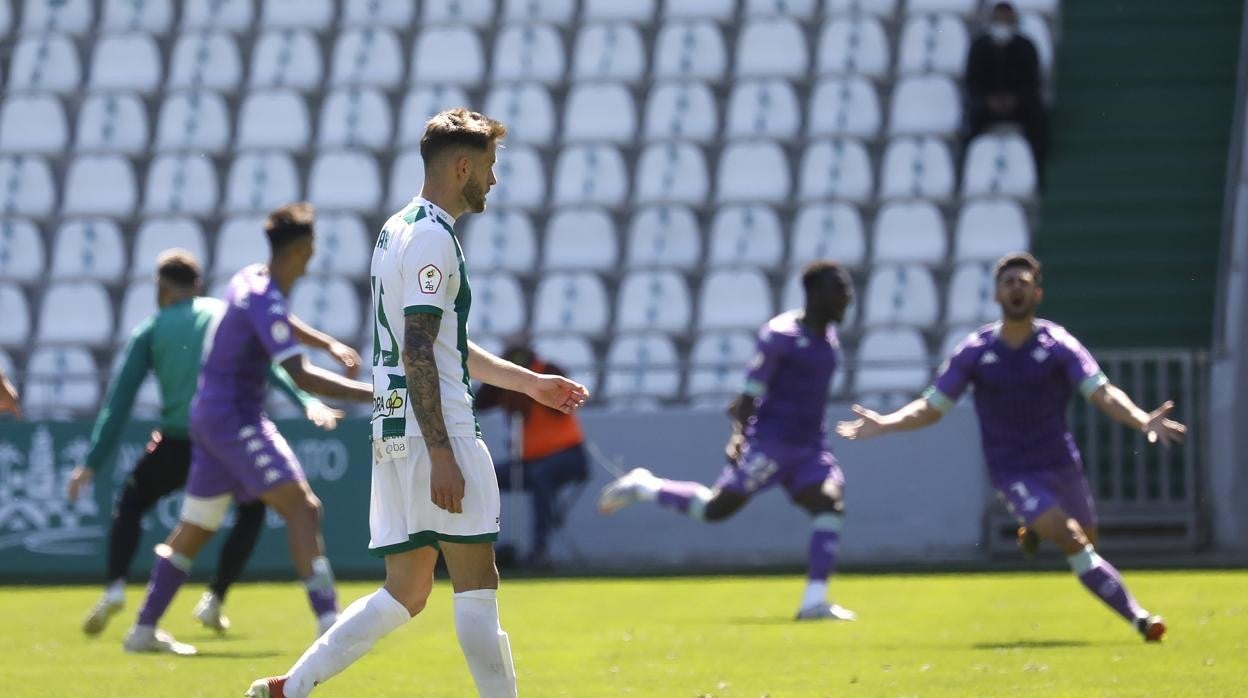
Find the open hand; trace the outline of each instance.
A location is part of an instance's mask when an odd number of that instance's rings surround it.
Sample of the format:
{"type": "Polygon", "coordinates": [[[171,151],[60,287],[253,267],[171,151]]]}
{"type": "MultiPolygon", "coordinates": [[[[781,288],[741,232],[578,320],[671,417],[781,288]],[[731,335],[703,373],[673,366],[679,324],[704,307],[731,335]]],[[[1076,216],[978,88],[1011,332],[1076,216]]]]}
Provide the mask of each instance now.
{"type": "Polygon", "coordinates": [[[1167,418],[1167,416],[1174,408],[1174,401],[1167,401],[1148,415],[1148,420],[1142,429],[1150,443],[1160,443],[1164,446],[1168,446],[1173,443],[1182,443],[1186,435],[1187,429],[1184,424],[1167,418]]]}
{"type": "Polygon", "coordinates": [[[362,360],[359,354],[352,348],[341,342],[333,342],[330,346],[328,350],[331,355],[339,364],[343,366],[345,375],[349,378],[355,379],[358,375],[362,364],[362,360]]]}
{"type": "Polygon", "coordinates": [[[882,434],[884,429],[881,414],[857,404],[853,404],[851,410],[860,417],[854,420],[837,422],[836,431],[838,435],[849,440],[867,439],[882,434]]]}
{"type": "Polygon", "coordinates": [[[305,414],[308,420],[318,427],[326,431],[331,431],[335,429],[339,420],[345,416],[345,412],[328,406],[316,399],[305,407],[305,414]]]}
{"type": "Polygon", "coordinates": [[[739,463],[741,458],[745,443],[745,438],[744,434],[738,432],[734,432],[725,446],[725,454],[729,462],[733,464],[739,463]]]}
{"type": "Polygon", "coordinates": [[[15,418],[21,419],[22,413],[18,393],[9,380],[0,373],[0,414],[7,412],[13,414],[15,418]]]}
{"type": "Polygon", "coordinates": [[[68,489],[67,494],[69,502],[76,502],[82,491],[92,482],[94,475],[93,471],[85,466],[79,465],[71,472],[68,484],[68,489]]]}
{"type": "Polygon", "coordinates": [[[582,406],[589,397],[589,393],[585,387],[564,377],[555,375],[542,374],[536,376],[525,391],[531,398],[541,404],[569,415],[582,406]]]}

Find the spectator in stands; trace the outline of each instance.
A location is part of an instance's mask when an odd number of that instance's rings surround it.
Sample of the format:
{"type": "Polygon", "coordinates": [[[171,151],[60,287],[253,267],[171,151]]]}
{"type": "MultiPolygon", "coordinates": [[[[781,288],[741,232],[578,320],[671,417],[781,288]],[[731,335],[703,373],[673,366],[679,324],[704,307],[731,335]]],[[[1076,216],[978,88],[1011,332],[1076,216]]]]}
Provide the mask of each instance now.
{"type": "Polygon", "coordinates": [[[0,371],[0,414],[9,413],[19,420],[22,416],[18,393],[16,389],[2,371],[0,371]]]}
{"type": "MultiPolygon", "coordinates": [[[[588,477],[588,462],[583,445],[584,439],[577,416],[540,405],[526,395],[484,384],[477,392],[475,403],[479,410],[501,408],[511,417],[518,417],[522,420],[521,452],[520,461],[502,461],[495,465],[500,490],[522,489],[531,492],[533,507],[533,531],[532,546],[526,558],[526,565],[549,565],[547,545],[550,533],[562,524],[557,504],[559,490],[569,484],[584,482],[588,477]]],[[[561,368],[538,357],[526,343],[517,341],[503,351],[502,358],[539,373],[566,375],[561,368]]]]}
{"type": "Polygon", "coordinates": [[[997,124],[1010,123],[1019,125],[1030,146],[1036,163],[1038,180],[1042,184],[1047,141],[1047,119],[1041,95],[1041,73],[1037,50],[1032,42],[1020,34],[1018,14],[1011,2],[996,2],[993,7],[987,31],[972,42],[966,66],[967,116],[964,150],[972,139],[997,124]]]}

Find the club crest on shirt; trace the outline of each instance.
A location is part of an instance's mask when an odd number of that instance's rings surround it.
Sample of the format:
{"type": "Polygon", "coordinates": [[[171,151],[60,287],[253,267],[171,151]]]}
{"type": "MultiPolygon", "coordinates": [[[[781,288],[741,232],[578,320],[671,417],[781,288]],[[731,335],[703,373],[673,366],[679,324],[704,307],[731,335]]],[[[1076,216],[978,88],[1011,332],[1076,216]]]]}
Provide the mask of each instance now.
{"type": "Polygon", "coordinates": [[[1037,347],[1031,354],[1032,358],[1038,363],[1042,363],[1049,357],[1050,353],[1043,347],[1037,347]]]}
{"type": "Polygon", "coordinates": [[[442,272],[437,266],[430,264],[420,269],[418,278],[421,292],[425,294],[434,294],[439,290],[442,279],[442,272]]]}
{"type": "Polygon", "coordinates": [[[979,361],[979,365],[988,365],[998,363],[999,359],[995,352],[990,350],[983,353],[979,361]]]}
{"type": "Polygon", "coordinates": [[[283,344],[289,341],[291,331],[289,326],[284,320],[276,320],[271,326],[270,332],[274,341],[279,344],[283,344]]]}

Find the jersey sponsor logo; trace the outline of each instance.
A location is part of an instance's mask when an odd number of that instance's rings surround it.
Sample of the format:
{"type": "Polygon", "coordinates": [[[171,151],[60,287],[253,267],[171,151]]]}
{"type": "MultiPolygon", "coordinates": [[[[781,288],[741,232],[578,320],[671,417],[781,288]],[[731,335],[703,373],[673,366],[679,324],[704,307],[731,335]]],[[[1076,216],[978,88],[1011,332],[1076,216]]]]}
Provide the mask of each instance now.
{"type": "Polygon", "coordinates": [[[995,352],[990,351],[986,351],[981,357],[979,361],[979,365],[989,365],[998,363],[999,359],[995,352]]]}
{"type": "Polygon", "coordinates": [[[290,326],[284,321],[278,320],[272,323],[270,330],[271,334],[274,341],[279,344],[284,344],[290,340],[291,333],[290,326]]]}
{"type": "Polygon", "coordinates": [[[1051,355],[1044,347],[1037,347],[1031,354],[1032,358],[1038,363],[1042,363],[1051,355]]]}
{"type": "Polygon", "coordinates": [[[372,418],[376,419],[380,417],[389,417],[393,416],[397,413],[401,414],[405,405],[405,399],[399,390],[392,390],[388,396],[375,396],[372,418]]]}
{"type": "Polygon", "coordinates": [[[419,279],[420,289],[422,293],[430,295],[435,294],[440,288],[442,281],[443,275],[440,269],[432,263],[420,269],[419,274],[419,279]]]}

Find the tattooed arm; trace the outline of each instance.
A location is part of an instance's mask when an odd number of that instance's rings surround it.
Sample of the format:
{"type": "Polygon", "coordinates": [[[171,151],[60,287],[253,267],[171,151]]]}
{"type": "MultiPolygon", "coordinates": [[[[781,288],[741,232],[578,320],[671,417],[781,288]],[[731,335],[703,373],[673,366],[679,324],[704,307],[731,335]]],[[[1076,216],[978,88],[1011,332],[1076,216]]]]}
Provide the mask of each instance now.
{"type": "Polygon", "coordinates": [[[439,374],[435,359],[434,346],[442,317],[431,313],[417,312],[405,316],[403,359],[409,401],[423,437],[431,460],[431,499],[435,505],[452,513],[461,513],[464,493],[464,481],[451,447],[443,414],[439,374]]]}

